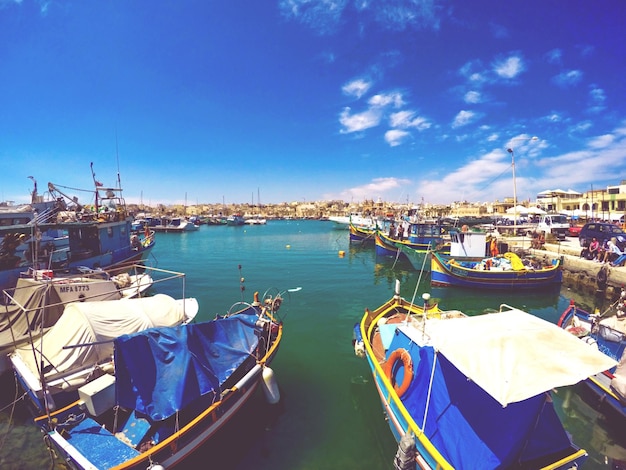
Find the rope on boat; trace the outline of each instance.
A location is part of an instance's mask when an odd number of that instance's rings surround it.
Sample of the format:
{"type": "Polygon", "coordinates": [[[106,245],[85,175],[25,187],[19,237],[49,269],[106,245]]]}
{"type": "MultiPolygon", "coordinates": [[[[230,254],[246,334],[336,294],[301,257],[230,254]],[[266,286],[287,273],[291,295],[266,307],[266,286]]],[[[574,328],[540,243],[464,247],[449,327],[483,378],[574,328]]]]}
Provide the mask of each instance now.
{"type": "Polygon", "coordinates": [[[436,366],[438,353],[435,351],[433,360],[432,369],[428,389],[424,415],[421,431],[423,433],[425,429],[428,412],[430,399],[432,390],[432,385],[433,385],[436,366]]]}
{"type": "Polygon", "coordinates": [[[416,285],[411,302],[411,306],[415,305],[415,297],[416,299],[418,289],[421,282],[422,274],[423,276],[426,260],[428,259],[428,255],[432,252],[431,247],[429,243],[429,245],[425,255],[422,263],[422,267],[420,271],[416,285]]]}
{"type": "Polygon", "coordinates": [[[50,459],[50,465],[48,469],[53,470],[55,466],[55,460],[56,460],[58,456],[54,448],[50,442],[49,435],[44,433],[43,438],[44,444],[48,451],[48,452],[50,459]]]}
{"type": "Polygon", "coordinates": [[[396,256],[393,264],[391,269],[393,270],[399,258],[401,252],[401,248],[399,247],[397,247],[396,256]]]}

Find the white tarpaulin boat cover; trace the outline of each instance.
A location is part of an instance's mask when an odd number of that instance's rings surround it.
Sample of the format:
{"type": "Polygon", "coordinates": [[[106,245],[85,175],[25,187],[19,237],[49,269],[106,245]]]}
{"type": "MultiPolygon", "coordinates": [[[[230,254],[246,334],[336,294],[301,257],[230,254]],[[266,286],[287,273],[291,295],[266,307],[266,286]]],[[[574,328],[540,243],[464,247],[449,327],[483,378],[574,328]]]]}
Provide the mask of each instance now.
{"type": "MultiPolygon", "coordinates": [[[[149,328],[180,325],[185,319],[184,303],[164,294],[159,294],[146,298],[71,303],[66,306],[63,314],[56,324],[35,345],[37,361],[41,360],[43,350],[44,368],[48,381],[72,371],[85,368],[105,360],[112,359],[114,345],[113,340],[121,335],[135,333],[149,328]],[[63,347],[81,345],[82,346],[67,348],[63,347]]],[[[29,344],[16,350],[22,360],[35,375],[39,375],[32,348],[29,344]]]]}
{"type": "Polygon", "coordinates": [[[32,284],[29,279],[19,278],[12,294],[13,300],[10,304],[0,306],[0,350],[4,353],[6,349],[12,351],[14,342],[18,344],[23,343],[30,338],[30,334],[36,335],[43,327],[44,331],[54,325],[63,312],[63,307],[57,294],[50,291],[44,284],[32,284]]]}
{"type": "MultiPolygon", "coordinates": [[[[597,373],[607,370],[616,365],[615,361],[599,351],[597,347],[589,345],[554,324],[518,309],[461,318],[432,320],[427,323],[426,332],[429,338],[429,344],[442,354],[458,369],[504,406],[524,400],[555,388],[575,384],[597,373]]],[[[408,328],[401,327],[403,332],[408,333],[408,328]]]]}

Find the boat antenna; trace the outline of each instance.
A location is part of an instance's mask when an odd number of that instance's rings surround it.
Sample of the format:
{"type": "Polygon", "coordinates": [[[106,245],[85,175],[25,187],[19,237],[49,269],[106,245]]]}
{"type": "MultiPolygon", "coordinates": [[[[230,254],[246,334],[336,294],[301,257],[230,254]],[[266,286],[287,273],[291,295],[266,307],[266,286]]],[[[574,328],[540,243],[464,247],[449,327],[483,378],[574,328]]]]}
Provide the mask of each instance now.
{"type": "Polygon", "coordinates": [[[104,185],[96,179],[96,175],[93,168],[93,162],[90,162],[90,166],[95,187],[95,213],[98,214],[99,212],[99,193],[98,188],[104,185]]]}
{"type": "Polygon", "coordinates": [[[118,142],[117,131],[117,127],[115,131],[116,148],[116,152],[117,172],[117,178],[118,188],[121,189],[121,183],[120,172],[119,161],[118,142]]]}
{"type": "Polygon", "coordinates": [[[36,179],[32,176],[28,176],[28,178],[32,180],[34,184],[34,188],[32,193],[31,196],[31,203],[36,203],[38,198],[37,189],[37,183],[36,179]]]}

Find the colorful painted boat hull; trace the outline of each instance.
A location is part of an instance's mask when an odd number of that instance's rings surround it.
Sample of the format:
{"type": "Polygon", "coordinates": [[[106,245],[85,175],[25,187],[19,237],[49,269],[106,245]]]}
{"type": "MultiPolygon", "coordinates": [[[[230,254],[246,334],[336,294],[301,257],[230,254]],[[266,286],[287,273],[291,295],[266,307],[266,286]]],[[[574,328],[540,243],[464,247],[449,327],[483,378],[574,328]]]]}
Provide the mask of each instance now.
{"type": "MultiPolygon", "coordinates": [[[[431,286],[450,286],[486,289],[531,289],[548,288],[562,284],[562,263],[560,259],[554,260],[552,265],[536,270],[480,270],[465,267],[449,256],[434,253],[431,258],[431,286]]],[[[467,260],[475,263],[479,259],[467,260]]]]}
{"type": "Polygon", "coordinates": [[[607,366],[609,359],[564,335],[553,324],[512,307],[502,306],[498,313],[469,317],[458,311],[442,311],[435,307],[425,309],[400,298],[398,286],[393,298],[374,310],[366,310],[361,322],[355,326],[354,345],[356,355],[367,359],[391,432],[400,445],[394,463],[397,469],[505,468],[570,469],[582,465],[588,454],[573,444],[559,419],[549,395],[551,388],[573,383],[607,366]],[[527,367],[536,360],[527,356],[528,340],[538,345],[542,337],[541,352],[568,350],[568,359],[578,364],[594,364],[588,368],[574,372],[567,379],[552,372],[562,369],[561,359],[556,357],[542,365],[542,383],[539,387],[520,376],[516,382],[510,384],[510,367],[520,361],[527,367]],[[468,366],[503,351],[495,344],[506,344],[509,360],[488,369],[468,366]],[[512,343],[499,341],[510,336],[505,324],[515,325],[512,343]],[[480,339],[480,332],[485,332],[488,340],[480,339]],[[507,399],[499,391],[508,388],[507,399]],[[408,455],[400,467],[398,460],[408,455]]]}
{"type": "Polygon", "coordinates": [[[376,229],[356,226],[350,222],[349,229],[349,239],[350,243],[365,245],[374,244],[375,242],[375,235],[376,229]]]}
{"type": "Polygon", "coordinates": [[[419,242],[408,240],[397,240],[390,237],[378,229],[375,235],[375,243],[376,255],[382,257],[401,258],[410,262],[415,270],[427,272],[431,270],[431,257],[433,250],[437,249],[444,253],[449,253],[449,246],[441,246],[442,239],[424,240],[419,242]]]}

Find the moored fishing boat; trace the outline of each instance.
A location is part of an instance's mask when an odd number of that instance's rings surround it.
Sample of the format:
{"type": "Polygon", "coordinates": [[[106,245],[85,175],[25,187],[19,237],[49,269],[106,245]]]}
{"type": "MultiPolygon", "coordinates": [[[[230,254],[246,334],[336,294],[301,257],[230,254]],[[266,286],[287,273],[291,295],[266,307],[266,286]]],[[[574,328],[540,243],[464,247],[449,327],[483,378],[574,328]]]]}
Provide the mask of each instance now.
{"type": "MultiPolygon", "coordinates": [[[[107,300],[97,300],[84,296],[83,301],[53,304],[52,299],[59,299],[53,284],[43,287],[44,302],[41,310],[62,309],[60,316],[54,325],[44,332],[42,327],[30,332],[25,343],[16,346],[9,358],[15,374],[36,414],[59,407],[75,399],[78,388],[102,375],[113,371],[113,339],[119,336],[161,326],[173,326],[192,321],[198,310],[196,298],[185,298],[184,293],[177,299],[162,293],[142,298],[107,300]]],[[[184,283],[184,274],[160,270],[157,274],[166,276],[156,282],[184,283]]],[[[28,319],[35,317],[34,312],[23,310],[20,315],[28,319]]]]}
{"type": "Polygon", "coordinates": [[[99,379],[80,390],[82,399],[66,408],[35,419],[46,434],[46,440],[68,464],[77,469],[144,469],[169,468],[180,463],[214,435],[220,428],[235,415],[253,394],[258,385],[262,384],[269,402],[276,403],[279,398],[279,390],[269,366],[279,347],[282,337],[282,321],[277,317],[282,298],[279,293],[274,298],[266,296],[260,302],[257,294],[252,304],[237,303],[225,316],[218,316],[214,320],[168,328],[156,328],[115,339],[115,375],[99,379]]]}
{"type": "MultiPolygon", "coordinates": [[[[98,300],[116,300],[141,296],[155,281],[150,273],[165,271],[142,265],[131,265],[118,272],[98,270],[80,270],[76,274],[65,273],[59,274],[49,270],[30,270],[20,276],[14,289],[4,289],[0,309],[0,374],[9,369],[8,355],[16,348],[30,343],[52,327],[56,323],[63,313],[65,306],[72,302],[84,302],[98,300]]],[[[156,282],[164,281],[158,278],[156,282]]]]}
{"type": "Polygon", "coordinates": [[[229,226],[241,226],[245,225],[245,218],[240,214],[232,214],[226,218],[226,224],[229,226]]]}
{"type": "Polygon", "coordinates": [[[21,276],[15,291],[30,285],[48,284],[53,288],[60,303],[67,304],[74,301],[78,302],[96,300],[116,300],[141,296],[142,293],[152,286],[153,280],[148,272],[151,268],[141,265],[125,266],[121,272],[115,273],[102,270],[78,269],[76,273],[62,273],[46,270],[29,270],[21,276]]]}
{"type": "Polygon", "coordinates": [[[431,267],[430,259],[432,252],[436,250],[445,253],[449,253],[449,248],[445,241],[443,233],[443,226],[437,222],[429,222],[409,223],[405,221],[401,223],[399,231],[392,225],[389,229],[389,233],[379,230],[376,231],[375,238],[376,254],[380,256],[397,258],[401,257],[408,260],[416,270],[423,271],[429,271],[431,267]]]}
{"type": "Polygon", "coordinates": [[[589,377],[584,383],[611,417],[616,416],[622,419],[626,419],[626,291],[623,287],[618,300],[602,313],[591,313],[579,307],[572,301],[562,314],[557,325],[578,337],[583,341],[596,347],[603,353],[618,362],[617,366],[589,377]]]}
{"type": "Polygon", "coordinates": [[[267,219],[257,214],[245,219],[245,224],[252,225],[266,225],[267,223],[267,219]]]}
{"type": "Polygon", "coordinates": [[[159,232],[171,232],[178,233],[194,231],[198,230],[199,226],[193,223],[193,222],[181,217],[172,217],[164,219],[161,224],[153,226],[153,230],[159,232]]]}
{"type": "Polygon", "coordinates": [[[518,309],[502,305],[499,312],[469,317],[458,311],[441,311],[428,305],[428,295],[422,307],[400,298],[398,282],[393,298],[374,310],[366,310],[361,322],[355,327],[355,353],[367,358],[391,431],[399,445],[394,464],[399,469],[525,468],[562,469],[576,468],[588,455],[573,443],[558,417],[550,397],[553,388],[574,384],[614,364],[613,360],[567,334],[555,325],[518,309]]]}
{"type": "Polygon", "coordinates": [[[560,285],[562,278],[562,258],[549,259],[545,256],[525,256],[521,259],[516,253],[508,252],[501,254],[494,252],[488,254],[489,246],[486,232],[465,232],[451,231],[450,256],[440,253],[433,253],[431,260],[431,286],[452,286],[485,289],[531,289],[548,288],[560,285]]]}
{"type": "Polygon", "coordinates": [[[0,290],[14,287],[21,273],[29,269],[70,270],[80,267],[107,269],[146,260],[153,247],[155,242],[152,232],[135,234],[132,230],[132,219],[127,210],[121,187],[105,187],[94,178],[95,189],[87,192],[93,196],[93,203],[85,204],[78,202],[78,198],[65,194],[59,185],[48,183],[48,191],[55,201],[54,206],[28,223],[0,227],[0,290]]]}
{"type": "Polygon", "coordinates": [[[358,227],[371,228],[376,227],[377,223],[377,219],[370,215],[366,215],[359,213],[354,212],[347,215],[337,215],[329,216],[328,220],[334,223],[334,227],[338,229],[349,229],[349,226],[352,224],[358,227]]]}
{"type": "Polygon", "coordinates": [[[366,245],[375,243],[375,235],[377,228],[375,227],[373,228],[360,226],[353,224],[351,221],[349,224],[349,239],[351,243],[366,245]]]}

